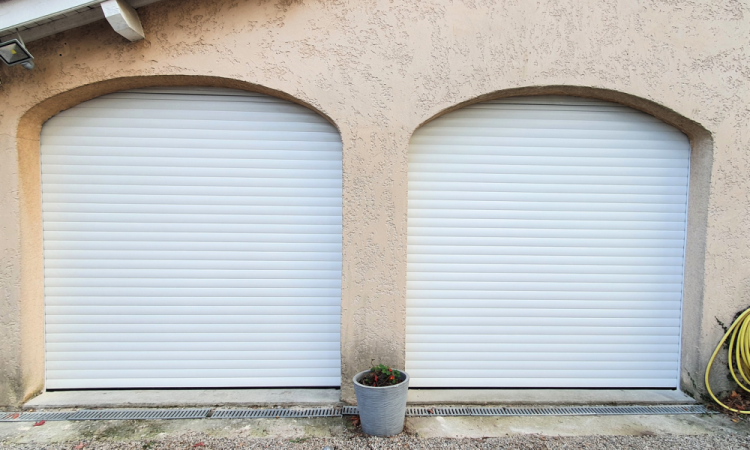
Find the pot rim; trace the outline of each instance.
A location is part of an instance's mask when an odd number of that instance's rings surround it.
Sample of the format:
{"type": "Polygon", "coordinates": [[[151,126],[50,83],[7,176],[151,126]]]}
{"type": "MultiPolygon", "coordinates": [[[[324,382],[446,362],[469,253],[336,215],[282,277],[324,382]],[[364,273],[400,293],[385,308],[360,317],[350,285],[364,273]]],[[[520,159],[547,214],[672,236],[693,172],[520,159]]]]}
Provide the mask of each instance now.
{"type": "Polygon", "coordinates": [[[358,373],[354,376],[352,380],[355,386],[358,386],[362,388],[379,390],[384,390],[397,388],[402,387],[403,384],[408,382],[410,378],[408,374],[404,370],[396,369],[401,373],[405,375],[404,380],[400,383],[394,385],[378,387],[365,385],[358,382],[358,379],[365,374],[371,372],[369,369],[358,373]]]}

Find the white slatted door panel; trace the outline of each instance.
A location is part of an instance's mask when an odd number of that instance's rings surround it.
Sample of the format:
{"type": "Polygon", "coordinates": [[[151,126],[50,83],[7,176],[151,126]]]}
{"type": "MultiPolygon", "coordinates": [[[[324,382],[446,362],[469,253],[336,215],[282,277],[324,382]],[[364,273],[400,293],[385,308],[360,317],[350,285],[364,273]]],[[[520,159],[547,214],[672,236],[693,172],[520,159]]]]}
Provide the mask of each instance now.
{"type": "Polygon", "coordinates": [[[299,105],[264,95],[232,90],[185,88],[129,91],[103,96],[58,114],[44,125],[41,140],[45,267],[47,388],[338,386],[340,382],[340,321],[342,214],[342,147],[338,131],[321,116],[299,105]]]}
{"type": "Polygon", "coordinates": [[[409,154],[407,314],[407,369],[414,387],[466,387],[675,388],[678,384],[683,269],[690,146],[684,134],[648,115],[613,103],[565,97],[524,97],[476,104],[443,116],[418,129],[411,140],[409,154]]]}

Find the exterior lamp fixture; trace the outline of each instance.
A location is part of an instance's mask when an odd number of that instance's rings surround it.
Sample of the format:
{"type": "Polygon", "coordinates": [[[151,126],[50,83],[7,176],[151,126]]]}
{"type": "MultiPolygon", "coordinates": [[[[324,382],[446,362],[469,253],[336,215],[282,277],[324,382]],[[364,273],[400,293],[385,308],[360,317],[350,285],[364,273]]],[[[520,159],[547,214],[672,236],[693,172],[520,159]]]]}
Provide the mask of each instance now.
{"type": "Polygon", "coordinates": [[[13,39],[0,44],[0,57],[6,65],[12,66],[20,63],[25,69],[30,70],[34,68],[34,64],[33,57],[20,40],[16,39],[13,39]]]}

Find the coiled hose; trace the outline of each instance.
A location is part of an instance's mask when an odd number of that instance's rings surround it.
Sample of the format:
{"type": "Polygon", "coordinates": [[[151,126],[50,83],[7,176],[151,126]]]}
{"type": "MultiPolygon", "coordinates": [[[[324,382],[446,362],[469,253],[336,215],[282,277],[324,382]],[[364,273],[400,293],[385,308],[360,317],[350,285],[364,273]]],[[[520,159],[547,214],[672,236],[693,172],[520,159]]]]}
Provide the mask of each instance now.
{"type": "Polygon", "coordinates": [[[746,414],[750,414],[750,410],[740,410],[727,406],[717,399],[710,386],[709,379],[710,370],[715,359],[725,342],[729,337],[728,362],[731,375],[739,386],[746,391],[750,393],[750,388],[746,387],[745,383],[749,385],[748,374],[746,375],[745,370],[750,370],[750,307],[740,315],[732,324],[728,329],[714,351],[708,363],[705,374],[705,384],[708,391],[713,400],[724,408],[735,413],[746,414]],[[744,383],[740,382],[734,368],[733,359],[733,350],[738,371],[744,383]]]}

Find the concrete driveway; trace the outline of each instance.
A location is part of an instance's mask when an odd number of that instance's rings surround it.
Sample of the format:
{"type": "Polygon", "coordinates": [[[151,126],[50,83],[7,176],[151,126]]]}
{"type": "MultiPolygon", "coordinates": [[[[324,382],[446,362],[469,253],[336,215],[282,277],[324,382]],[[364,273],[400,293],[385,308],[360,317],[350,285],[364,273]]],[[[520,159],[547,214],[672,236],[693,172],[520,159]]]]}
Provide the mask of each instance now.
{"type": "Polygon", "coordinates": [[[77,421],[47,422],[39,426],[29,423],[0,423],[0,449],[135,449],[139,450],[176,449],[322,449],[327,446],[331,449],[542,449],[615,448],[638,449],[750,449],[750,422],[744,419],[734,422],[726,415],[711,415],[637,416],[478,417],[407,417],[405,432],[394,438],[376,438],[364,436],[353,426],[349,417],[307,419],[181,420],[77,421]]]}

